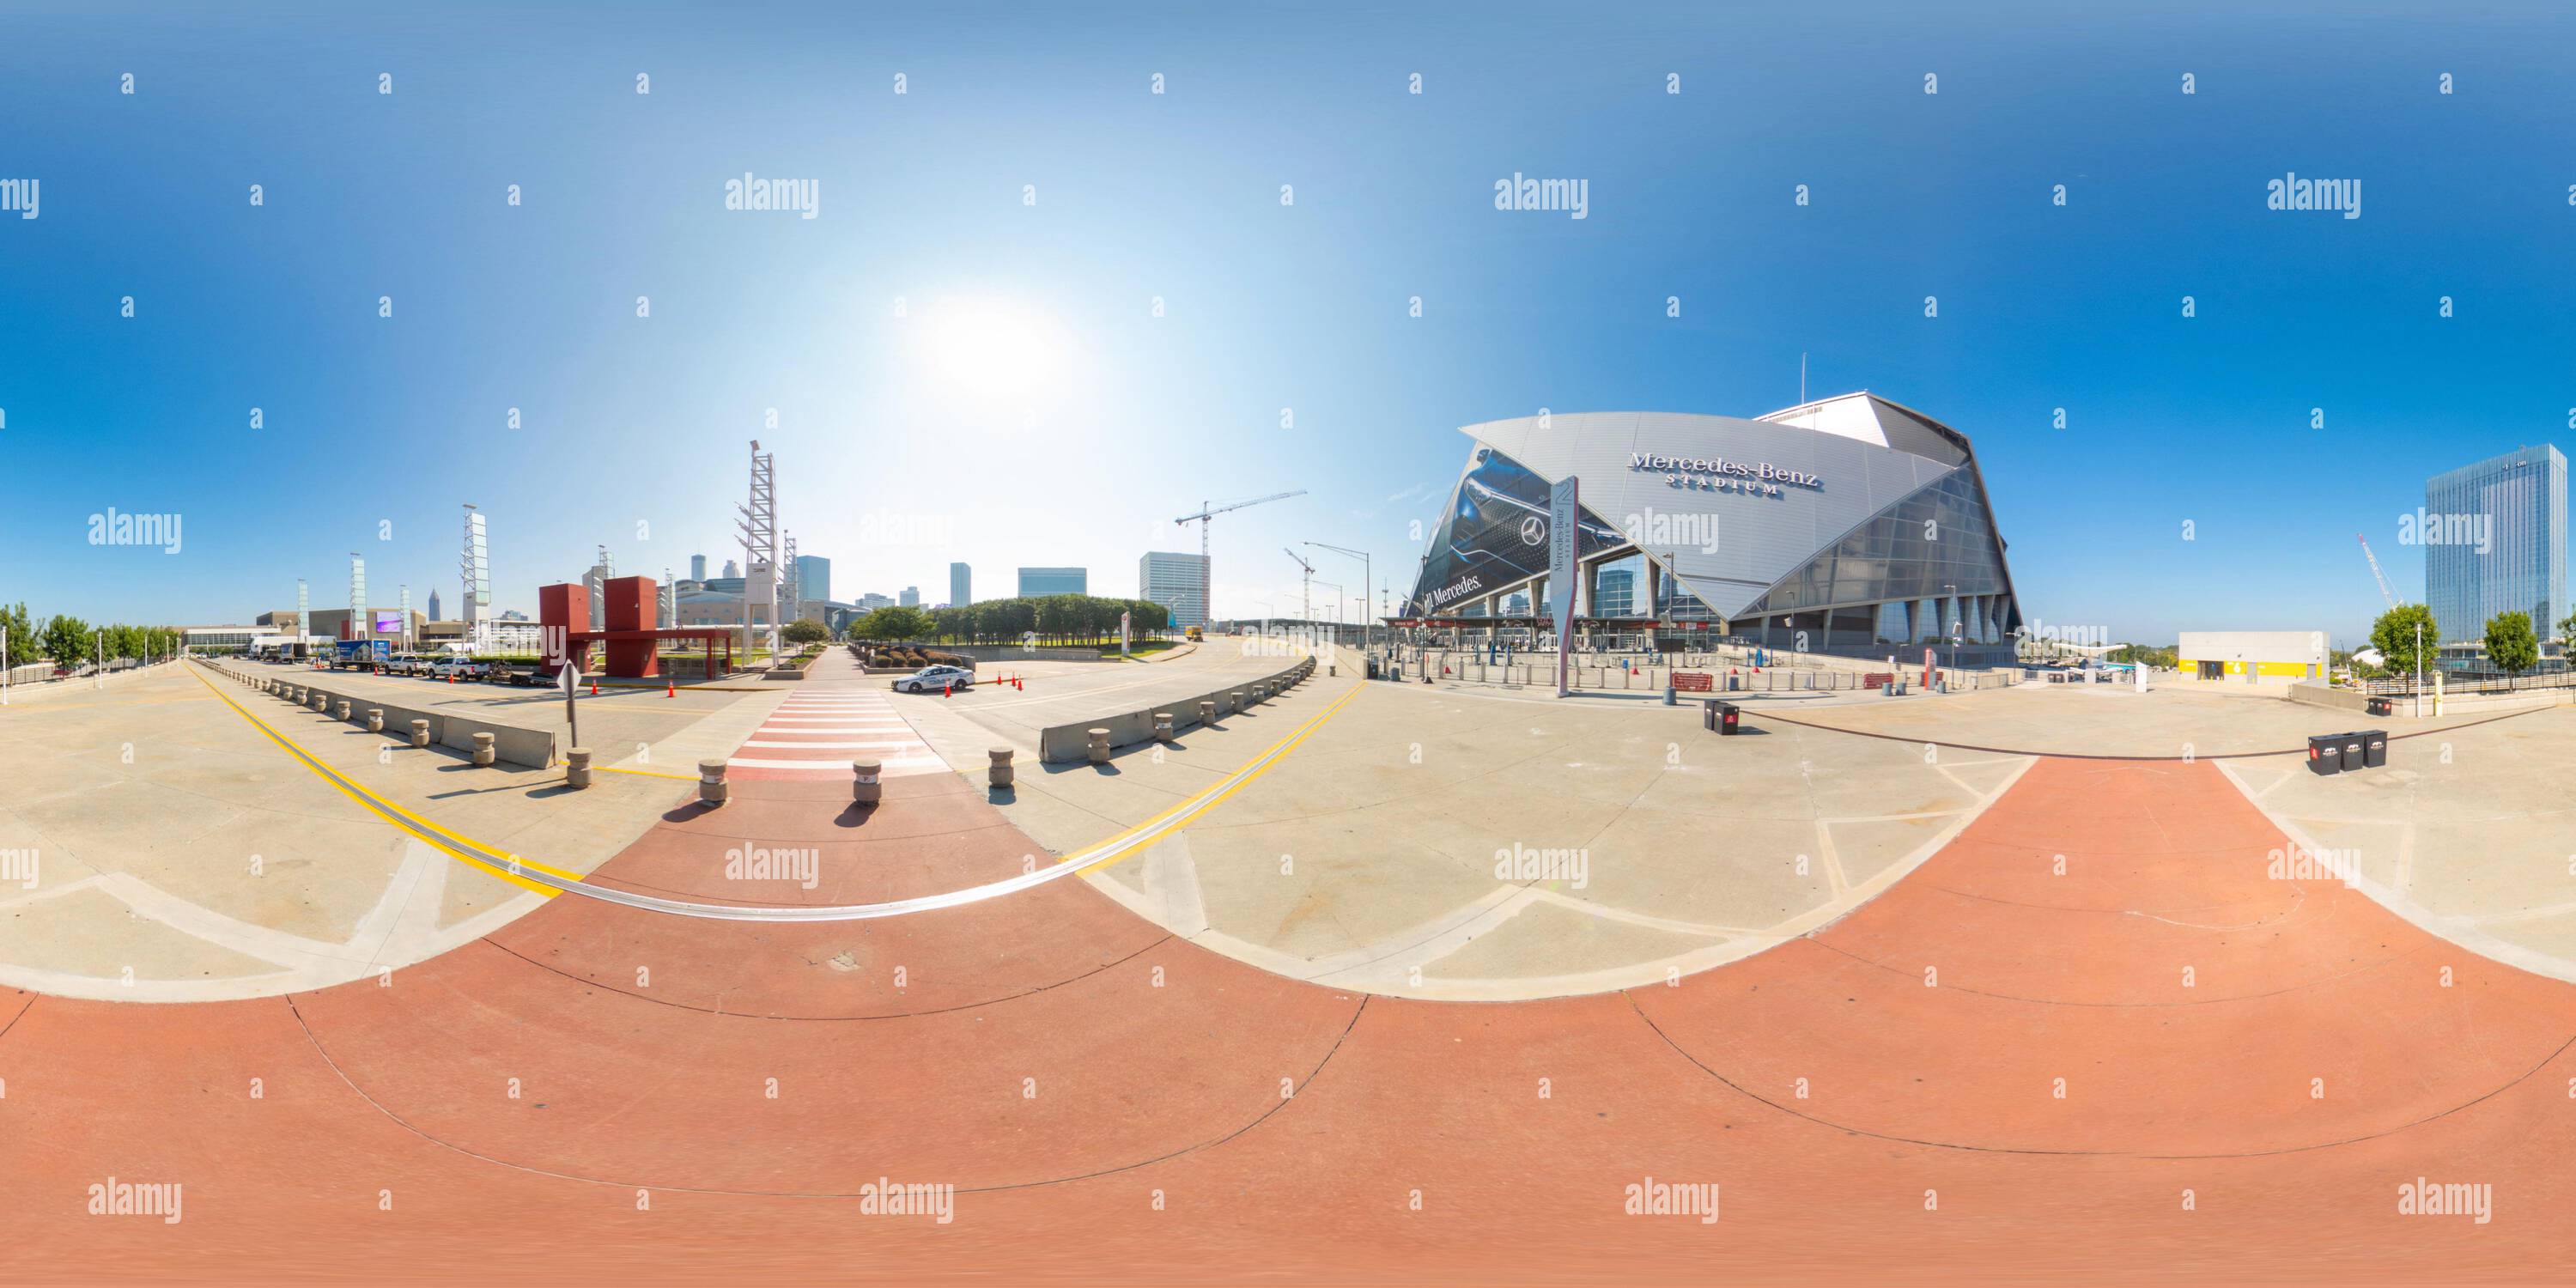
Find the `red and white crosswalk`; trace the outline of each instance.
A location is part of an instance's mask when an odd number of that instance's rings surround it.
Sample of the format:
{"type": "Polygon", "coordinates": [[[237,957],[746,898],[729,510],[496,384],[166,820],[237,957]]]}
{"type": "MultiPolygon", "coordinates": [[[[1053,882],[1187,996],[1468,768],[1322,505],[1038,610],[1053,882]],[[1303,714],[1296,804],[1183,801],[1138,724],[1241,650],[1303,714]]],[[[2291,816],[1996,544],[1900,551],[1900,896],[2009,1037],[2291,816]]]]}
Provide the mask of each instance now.
{"type": "Polygon", "coordinates": [[[941,772],[949,768],[895,710],[887,691],[825,691],[801,692],[785,700],[728,760],[728,770],[749,777],[849,777],[853,760],[876,759],[887,777],[941,772]]]}

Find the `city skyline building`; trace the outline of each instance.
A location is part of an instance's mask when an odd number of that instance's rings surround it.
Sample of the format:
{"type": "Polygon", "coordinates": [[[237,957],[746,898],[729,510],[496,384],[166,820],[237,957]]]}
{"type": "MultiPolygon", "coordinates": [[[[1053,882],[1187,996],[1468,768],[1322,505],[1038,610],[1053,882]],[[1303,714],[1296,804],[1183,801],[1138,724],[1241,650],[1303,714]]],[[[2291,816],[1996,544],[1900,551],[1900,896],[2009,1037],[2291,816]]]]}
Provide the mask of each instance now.
{"type": "Polygon", "coordinates": [[[2434,476],[2427,480],[2424,508],[2400,536],[2424,547],[2424,598],[2444,643],[2482,643],[2488,622],[2499,613],[2518,610],[2529,614],[2536,639],[2560,638],[2559,624],[2569,616],[2567,580],[2568,461],[2552,444],[2522,448],[2434,476]]]}
{"type": "Polygon", "coordinates": [[[1019,567],[1017,571],[1017,594],[1023,598],[1062,594],[1087,594],[1087,569],[1080,567],[1019,567]]]}
{"type": "Polygon", "coordinates": [[[1139,558],[1139,598],[1162,605],[1168,610],[1171,626],[1176,629],[1207,625],[1206,606],[1202,597],[1207,575],[1207,558],[1196,553],[1148,551],[1139,558]]]}

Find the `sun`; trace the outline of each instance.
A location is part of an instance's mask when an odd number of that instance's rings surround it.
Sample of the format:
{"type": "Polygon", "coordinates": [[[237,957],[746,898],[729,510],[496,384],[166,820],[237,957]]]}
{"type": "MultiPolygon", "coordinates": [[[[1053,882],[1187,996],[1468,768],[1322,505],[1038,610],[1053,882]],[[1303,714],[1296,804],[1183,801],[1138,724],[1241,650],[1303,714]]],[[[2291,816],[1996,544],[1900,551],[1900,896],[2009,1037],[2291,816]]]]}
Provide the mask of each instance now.
{"type": "Polygon", "coordinates": [[[1066,368],[1066,344],[1060,331],[1042,314],[1026,308],[987,302],[966,302],[941,308],[928,322],[925,352],[929,371],[952,390],[979,399],[1026,399],[1052,389],[1066,368]]]}

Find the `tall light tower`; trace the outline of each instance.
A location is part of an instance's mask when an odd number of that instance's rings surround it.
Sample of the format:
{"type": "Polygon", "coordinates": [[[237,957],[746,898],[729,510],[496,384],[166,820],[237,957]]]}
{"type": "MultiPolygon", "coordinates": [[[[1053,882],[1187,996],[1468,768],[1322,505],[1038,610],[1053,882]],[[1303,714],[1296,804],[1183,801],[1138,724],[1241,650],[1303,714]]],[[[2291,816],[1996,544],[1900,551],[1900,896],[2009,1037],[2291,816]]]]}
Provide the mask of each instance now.
{"type": "Polygon", "coordinates": [[[303,647],[307,633],[308,611],[308,587],[306,579],[298,578],[295,617],[295,647],[303,647]]]}
{"type": "Polygon", "coordinates": [[[467,639],[480,642],[490,605],[488,544],[486,520],[474,504],[464,504],[463,539],[460,567],[462,582],[462,619],[467,639]]]}
{"type": "Polygon", "coordinates": [[[748,505],[738,505],[738,529],[746,555],[744,587],[744,649],[747,657],[751,650],[755,606],[768,607],[772,654],[778,650],[780,629],[777,604],[779,544],[775,503],[774,454],[762,454],[758,440],[752,440],[748,505]]]}
{"type": "Polygon", "coordinates": [[[786,606],[783,612],[783,618],[796,618],[802,615],[804,589],[802,585],[796,538],[791,534],[783,534],[785,551],[781,568],[781,580],[782,598],[786,606]]]}
{"type": "Polygon", "coordinates": [[[351,557],[351,614],[349,631],[351,639],[364,641],[370,637],[365,601],[365,568],[363,558],[353,551],[351,557]]]}
{"type": "Polygon", "coordinates": [[[676,628],[676,591],[670,568],[666,567],[660,588],[659,603],[660,626],[664,629],[676,628]]]}
{"type": "MultiPolygon", "coordinates": [[[[1363,559],[1364,569],[1362,600],[1367,601],[1373,572],[1372,559],[1369,553],[1316,542],[1308,541],[1301,544],[1363,559]]],[[[1363,652],[1373,646],[1373,626],[1376,615],[1374,603],[1363,603],[1366,610],[1363,622],[1363,652]]]]}
{"type": "Polygon", "coordinates": [[[407,653],[413,646],[411,627],[411,601],[407,584],[403,584],[400,589],[399,609],[400,615],[400,647],[407,653]]]}

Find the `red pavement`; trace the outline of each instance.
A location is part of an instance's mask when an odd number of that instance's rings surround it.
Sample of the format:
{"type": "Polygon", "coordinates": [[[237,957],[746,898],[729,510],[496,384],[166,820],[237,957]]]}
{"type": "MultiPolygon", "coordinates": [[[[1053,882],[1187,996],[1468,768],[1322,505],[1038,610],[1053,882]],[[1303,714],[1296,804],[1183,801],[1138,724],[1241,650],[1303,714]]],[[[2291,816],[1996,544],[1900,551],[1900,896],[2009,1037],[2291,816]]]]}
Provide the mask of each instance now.
{"type": "MultiPolygon", "coordinates": [[[[201,1278],[862,1278],[1610,1280],[1840,1276],[2286,1279],[2558,1277],[2575,1245],[2576,989],[2491,963],[2429,937],[2340,885],[2264,878],[2278,835],[2209,765],[2043,762],[1944,851],[1886,895],[1812,937],[1667,987],[1533,1004],[1436,1004],[1363,997],[1289,982],[1175,940],[1073,881],[958,910],[857,924],[777,925],[674,919],[565,896],[487,940],[375,983],[240,1004],[128,1006],[0,995],[1,1280],[157,1274],[201,1278]],[[108,1180],[183,1183],[184,1219],[85,1215],[89,1185],[108,1180]],[[878,1179],[955,1185],[953,1220],[863,1214],[855,1194],[878,1179]],[[2401,1182],[2490,1184],[2493,1220],[2398,1214],[2401,1182]],[[1622,1214],[1628,1185],[1717,1183],[1720,1219],[1622,1214]]],[[[747,782],[722,812],[680,807],[596,879],[735,901],[847,903],[968,885],[1016,870],[1034,848],[953,774],[890,780],[885,804],[862,814],[837,783],[747,782]],[[813,845],[817,884],[726,881],[726,851],[813,845]]]]}

